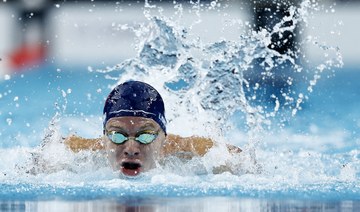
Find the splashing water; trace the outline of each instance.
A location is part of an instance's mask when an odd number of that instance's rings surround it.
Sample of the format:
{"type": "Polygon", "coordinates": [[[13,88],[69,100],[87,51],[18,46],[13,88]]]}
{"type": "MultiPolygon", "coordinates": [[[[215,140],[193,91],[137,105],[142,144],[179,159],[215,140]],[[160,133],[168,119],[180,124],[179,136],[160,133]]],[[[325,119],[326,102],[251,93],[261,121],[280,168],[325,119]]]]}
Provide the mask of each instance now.
{"type": "MultiPolygon", "coordinates": [[[[318,4],[308,1],[303,1],[299,7],[291,6],[287,15],[269,31],[263,29],[257,32],[250,28],[236,41],[223,40],[213,43],[202,43],[200,39],[193,40],[189,39],[188,29],[182,27],[164,16],[154,17],[147,12],[149,23],[136,28],[132,28],[137,36],[139,53],[137,57],[127,60],[116,66],[99,72],[115,75],[111,78],[119,83],[129,80],[141,80],[155,86],[165,97],[168,108],[167,116],[169,120],[171,130],[177,132],[182,123],[188,123],[186,135],[200,134],[206,136],[217,136],[215,140],[220,140],[231,128],[229,120],[238,110],[245,114],[245,119],[249,132],[247,151],[250,155],[251,161],[255,161],[255,150],[259,147],[260,139],[264,126],[271,126],[271,119],[288,120],[290,115],[285,112],[291,110],[291,115],[295,116],[298,110],[301,110],[304,100],[308,99],[307,93],[312,91],[323,70],[342,66],[342,59],[338,48],[321,46],[315,41],[311,39],[300,41],[298,45],[302,46],[307,42],[312,42],[324,50],[335,52],[336,57],[329,59],[315,68],[312,80],[306,80],[312,72],[311,67],[307,68],[299,58],[306,58],[305,54],[300,51],[289,49],[284,55],[270,48],[272,35],[277,34],[281,37],[285,32],[294,32],[296,27],[301,23],[305,22],[314,8],[318,8],[318,4]],[[280,84],[268,93],[265,98],[260,98],[264,91],[263,87],[274,82],[280,84]],[[261,78],[254,84],[251,80],[259,76],[261,78]],[[300,86],[307,86],[307,90],[303,91],[300,86]],[[294,23],[290,26],[286,25],[290,21],[294,23]],[[272,101],[275,105],[267,104],[272,101]],[[283,114],[277,115],[282,110],[283,114]],[[285,67],[287,72],[282,71],[285,67]]],[[[180,129],[179,134],[185,134],[180,129]]]]}
{"type": "MultiPolygon", "coordinates": [[[[294,49],[282,54],[270,47],[273,34],[281,35],[286,32],[293,32],[300,24],[307,25],[308,17],[321,7],[312,1],[303,1],[298,7],[290,6],[288,13],[271,31],[264,29],[255,32],[249,24],[244,32],[236,41],[222,40],[212,43],[202,42],[200,38],[192,39],[191,29],[201,22],[200,16],[188,29],[179,25],[184,7],[180,4],[175,5],[179,20],[161,15],[163,9],[146,1],[144,13],[149,22],[132,26],[120,26],[120,30],[132,30],[136,36],[138,55],[113,67],[95,71],[114,81],[110,87],[127,80],[138,80],[146,82],[154,86],[164,98],[169,132],[183,136],[198,135],[210,137],[222,144],[227,143],[230,134],[237,130],[233,120],[240,119],[246,124],[247,134],[239,133],[235,144],[245,143],[242,155],[236,158],[229,158],[222,146],[209,152],[204,158],[195,158],[187,163],[175,158],[169,158],[166,165],[146,173],[135,181],[128,179],[121,179],[109,169],[101,154],[85,152],[74,154],[63,148],[62,140],[59,128],[61,115],[56,115],[51,122],[43,142],[44,146],[32,149],[23,148],[10,150],[16,153],[23,152],[25,156],[17,159],[7,158],[1,153],[1,159],[10,162],[15,168],[1,169],[0,179],[9,184],[25,183],[18,188],[24,199],[28,190],[33,190],[25,184],[32,182],[37,188],[53,195],[68,196],[72,193],[92,198],[118,196],[144,195],[187,196],[223,195],[260,197],[270,195],[285,196],[294,192],[303,193],[303,198],[315,191],[320,196],[325,194],[336,197],[336,191],[343,191],[344,195],[359,193],[359,151],[353,150],[344,154],[325,155],[315,151],[266,151],[262,149],[267,129],[272,129],[277,122],[282,126],[298,113],[324,72],[343,65],[339,49],[322,44],[313,36],[297,42],[299,47],[309,44],[317,46],[329,55],[324,62],[317,65],[307,63],[307,55],[300,49],[294,49]],[[224,163],[238,170],[234,175],[227,173],[216,175],[209,174],[213,168],[224,163]],[[39,160],[50,161],[51,170],[37,175],[30,174],[41,168],[39,160]],[[83,194],[94,188],[98,191],[83,194]],[[160,12],[158,16],[151,15],[156,12],[160,12]],[[16,181],[11,180],[15,175],[16,181]],[[288,26],[290,20],[293,24],[288,26]]],[[[200,14],[201,4],[192,2],[194,12],[200,14]]],[[[208,9],[215,9],[221,2],[212,0],[208,9]]],[[[61,113],[65,112],[67,103],[66,98],[68,92],[61,91],[66,103],[61,113]]]]}

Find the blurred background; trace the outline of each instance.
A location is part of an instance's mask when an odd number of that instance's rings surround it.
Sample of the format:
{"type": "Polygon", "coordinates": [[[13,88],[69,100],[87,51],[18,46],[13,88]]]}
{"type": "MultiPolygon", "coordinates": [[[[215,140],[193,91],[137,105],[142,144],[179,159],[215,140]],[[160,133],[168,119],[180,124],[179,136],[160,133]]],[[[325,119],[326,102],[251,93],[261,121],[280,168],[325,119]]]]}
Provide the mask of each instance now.
{"type": "MultiPolygon", "coordinates": [[[[0,44],[0,76],[17,71],[23,71],[44,63],[49,63],[63,65],[91,65],[100,66],[113,65],[136,54],[134,47],[134,36],[130,30],[118,30],[119,25],[140,22],[145,20],[143,13],[144,1],[136,0],[115,1],[95,0],[60,1],[54,0],[1,0],[0,5],[0,25],[1,29],[0,44]]],[[[357,40],[360,36],[360,31],[356,27],[360,20],[360,0],[322,0],[319,4],[332,5],[333,10],[322,10],[313,14],[314,18],[307,23],[306,31],[298,29],[294,33],[300,32],[296,36],[286,35],[282,38],[290,41],[285,44],[275,45],[273,48],[282,53],[289,48],[296,48],[293,41],[300,36],[305,37],[309,34],[318,36],[329,45],[339,47],[343,55],[345,66],[356,66],[359,62],[360,49],[357,40]]],[[[215,10],[206,11],[201,14],[202,23],[198,24],[193,30],[208,41],[214,41],[220,38],[235,39],[241,34],[241,27],[229,27],[224,31],[215,26],[221,26],[225,18],[239,19],[251,23],[254,29],[270,28],[285,15],[289,5],[297,5],[301,2],[296,0],[284,1],[257,1],[227,0],[221,1],[201,0],[203,5],[215,3],[231,5],[225,9],[229,17],[224,17],[223,11],[220,13],[215,10]]],[[[166,8],[164,13],[174,10],[173,0],[153,0],[147,2],[166,8]]],[[[314,60],[322,55],[320,50],[303,47],[314,60]]],[[[185,14],[185,19],[190,23],[196,18],[196,14],[185,14]]],[[[187,0],[177,0],[178,3],[191,2],[187,0]]],[[[274,43],[280,38],[274,37],[274,43]]]]}
{"type": "MultiPolygon", "coordinates": [[[[65,107],[63,101],[68,101],[67,109],[77,115],[93,115],[96,120],[101,113],[103,101],[107,93],[108,82],[93,73],[89,73],[89,67],[102,69],[113,66],[137,55],[136,48],[136,36],[132,30],[124,30],[129,26],[146,22],[144,7],[155,5],[163,8],[162,15],[174,16],[179,9],[175,7],[173,0],[120,0],[116,1],[94,0],[62,0],[1,0],[0,9],[0,138],[10,138],[11,142],[18,144],[28,144],[29,138],[23,138],[32,134],[39,142],[39,130],[47,126],[59,104],[65,107]],[[19,128],[25,129],[29,134],[19,132],[19,128]],[[83,84],[88,86],[72,86],[83,84]]],[[[296,41],[315,35],[318,41],[329,46],[338,47],[342,54],[344,66],[341,70],[357,74],[360,70],[360,46],[359,42],[360,34],[358,27],[360,20],[360,0],[318,0],[321,9],[313,12],[303,28],[298,27],[291,33],[285,33],[282,37],[274,34],[268,47],[283,54],[290,50],[300,49],[305,52],[309,63],[320,63],[327,57],[322,49],[308,43],[300,44],[296,41]]],[[[200,15],[192,10],[185,10],[195,5],[188,0],[177,0],[176,3],[183,3],[184,7],[181,24],[186,27],[194,25],[190,30],[193,35],[201,37],[202,42],[214,42],[223,39],[236,41],[244,32],[245,28],[250,26],[255,30],[270,29],[287,14],[290,5],[299,5],[302,1],[292,0],[285,1],[275,0],[271,1],[261,0],[254,1],[232,0],[201,0],[200,4],[205,8],[213,8],[201,11],[200,15]],[[241,20],[241,24],[225,24],[231,20],[236,21],[241,20]],[[200,18],[201,22],[194,24],[200,18]]],[[[360,125],[359,121],[352,117],[356,126],[360,125]]],[[[8,146],[13,144],[3,143],[0,146],[8,146]]],[[[92,137],[99,135],[89,132],[92,137]]],[[[288,21],[289,27],[294,23],[288,21]]],[[[101,120],[95,121],[101,125],[101,120]]]]}

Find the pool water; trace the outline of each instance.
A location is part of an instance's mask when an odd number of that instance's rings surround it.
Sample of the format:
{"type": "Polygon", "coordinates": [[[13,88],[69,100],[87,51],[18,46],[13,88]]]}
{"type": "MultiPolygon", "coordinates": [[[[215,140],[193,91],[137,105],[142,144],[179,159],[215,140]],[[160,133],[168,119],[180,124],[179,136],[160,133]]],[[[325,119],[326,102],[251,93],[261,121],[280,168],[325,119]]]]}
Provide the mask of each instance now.
{"type": "Polygon", "coordinates": [[[5,211],[45,211],[49,210],[54,211],[87,211],[91,210],[96,211],[102,210],[103,211],[172,211],[335,211],[355,211],[359,210],[359,203],[350,201],[335,201],[297,200],[273,200],[261,199],[214,197],[198,198],[182,198],[180,202],[180,198],[146,198],[142,199],[136,198],[128,198],[108,200],[66,201],[47,201],[7,202],[0,205],[1,209],[5,211]]]}
{"type": "MultiPolygon", "coordinates": [[[[6,76],[0,83],[0,209],[6,211],[98,211],[128,210],[133,211],[243,211],[360,211],[360,139],[359,87],[360,71],[357,67],[342,66],[337,54],[325,64],[301,64],[305,71],[299,72],[298,61],[292,62],[286,56],[274,59],[274,53],[261,46],[261,33],[244,36],[237,42],[220,41],[212,44],[195,45],[183,35],[180,27],[169,24],[169,20],[158,18],[150,18],[149,23],[141,33],[143,44],[137,57],[126,60],[113,68],[97,70],[88,66],[71,66],[67,64],[44,64],[29,71],[6,76]],[[144,80],[160,91],[165,101],[170,132],[186,136],[195,134],[212,137],[222,143],[226,142],[241,147],[244,151],[240,157],[228,159],[221,148],[215,149],[203,157],[186,162],[170,159],[168,166],[156,168],[134,179],[121,177],[107,166],[106,160],[96,153],[89,152],[71,153],[59,142],[61,138],[73,133],[93,139],[102,135],[102,109],[105,98],[114,85],[128,79],[144,80]],[[265,91],[266,84],[254,85],[247,83],[242,73],[249,70],[248,65],[261,57],[266,53],[263,59],[270,65],[272,59],[277,65],[269,67],[268,73],[284,66],[289,67],[288,78],[297,76],[296,85],[276,96],[271,95],[258,99],[259,91],[265,91]],[[212,168],[225,161],[238,168],[234,173],[211,174],[212,168]],[[44,160],[51,169],[42,170],[34,174],[29,170],[37,168],[33,161],[34,155],[44,160]],[[200,51],[203,55],[198,59],[192,50],[200,51]],[[248,52],[247,45],[261,53],[248,52]],[[48,143],[45,148],[41,147],[42,142],[48,143]]],[[[333,52],[334,48],[327,48],[323,51],[333,52]]]]}
{"type": "MultiPolygon", "coordinates": [[[[172,170],[155,171],[147,174],[139,179],[120,179],[106,168],[96,169],[83,162],[76,172],[68,170],[34,176],[27,174],[15,167],[26,162],[28,152],[37,147],[48,130],[50,121],[56,113],[60,113],[61,119],[59,123],[65,135],[70,131],[89,137],[98,137],[101,132],[101,110],[105,94],[109,89],[106,85],[114,83],[97,73],[90,73],[85,70],[70,71],[65,69],[60,72],[56,72],[56,67],[46,65],[38,70],[13,76],[10,80],[1,82],[3,93],[1,108],[2,127],[1,136],[2,140],[0,152],[1,162],[1,188],[0,197],[2,210],[19,210],[34,211],[61,208],[70,211],[96,209],[109,210],[120,209],[139,210],[216,211],[221,210],[304,211],[356,211],[360,209],[359,159],[359,121],[358,102],[359,96],[357,79],[360,79],[360,71],[355,69],[337,69],[334,76],[320,82],[301,112],[290,120],[286,127],[274,133],[270,133],[257,153],[257,160],[263,167],[263,173],[235,175],[227,173],[216,175],[197,175],[193,173],[187,174],[172,170]],[[87,86],[73,87],[79,81],[85,82],[87,86]]],[[[229,135],[231,143],[243,147],[242,135],[237,142],[236,137],[242,134],[240,128],[229,135]]]]}

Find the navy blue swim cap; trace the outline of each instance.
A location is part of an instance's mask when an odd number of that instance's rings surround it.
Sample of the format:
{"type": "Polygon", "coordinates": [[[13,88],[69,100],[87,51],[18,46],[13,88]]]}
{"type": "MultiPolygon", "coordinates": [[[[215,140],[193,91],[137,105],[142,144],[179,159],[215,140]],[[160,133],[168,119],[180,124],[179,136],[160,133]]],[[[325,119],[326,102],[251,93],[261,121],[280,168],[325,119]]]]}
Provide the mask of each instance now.
{"type": "Polygon", "coordinates": [[[112,90],[107,98],[104,106],[103,113],[105,117],[104,124],[104,129],[107,122],[110,118],[117,117],[131,116],[140,117],[150,118],[157,122],[165,133],[166,135],[166,127],[165,110],[163,100],[159,93],[151,86],[143,82],[137,81],[127,81],[127,82],[120,84],[112,90]]]}

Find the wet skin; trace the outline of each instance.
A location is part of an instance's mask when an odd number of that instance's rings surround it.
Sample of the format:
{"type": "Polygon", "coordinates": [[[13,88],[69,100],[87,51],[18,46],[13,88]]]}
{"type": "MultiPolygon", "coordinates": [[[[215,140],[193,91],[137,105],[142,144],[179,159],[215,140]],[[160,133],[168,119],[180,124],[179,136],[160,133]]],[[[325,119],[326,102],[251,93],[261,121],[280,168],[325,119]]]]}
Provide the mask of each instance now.
{"type": "Polygon", "coordinates": [[[118,170],[125,175],[130,176],[135,176],[143,172],[147,171],[156,167],[156,162],[161,156],[161,150],[165,140],[165,133],[155,121],[151,119],[140,117],[116,117],[110,119],[106,124],[106,131],[117,131],[132,138],[121,144],[114,144],[105,134],[104,139],[105,147],[108,157],[109,162],[114,170],[118,170]],[[145,131],[152,131],[158,134],[155,140],[149,144],[143,144],[133,139],[140,133],[145,131]]]}

